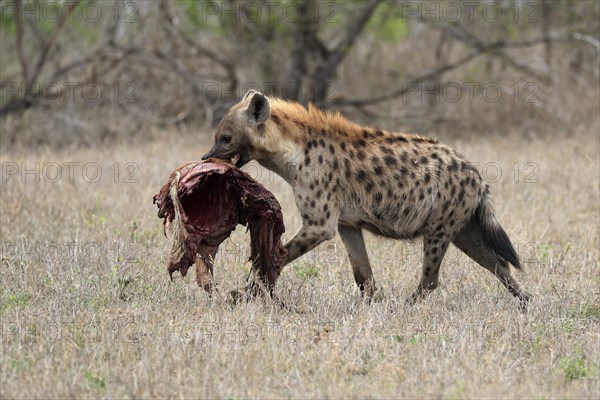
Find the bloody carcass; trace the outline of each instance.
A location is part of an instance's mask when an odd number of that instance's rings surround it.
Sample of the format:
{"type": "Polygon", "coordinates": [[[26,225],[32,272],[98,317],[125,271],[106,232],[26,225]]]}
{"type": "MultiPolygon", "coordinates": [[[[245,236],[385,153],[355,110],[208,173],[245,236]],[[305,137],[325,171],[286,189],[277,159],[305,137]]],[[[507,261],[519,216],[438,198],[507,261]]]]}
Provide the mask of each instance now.
{"type": "Polygon", "coordinates": [[[228,162],[214,159],[209,159],[202,162],[190,162],[179,167],[170,176],[169,180],[153,198],[154,202],[159,207],[158,216],[164,219],[164,233],[171,231],[173,240],[168,265],[168,271],[171,276],[177,270],[185,277],[190,266],[196,263],[196,281],[209,293],[213,292],[213,262],[219,246],[228,237],[238,224],[244,225],[249,229],[251,238],[251,259],[257,281],[251,285],[257,284],[270,293],[279,275],[287,254],[281,243],[281,236],[285,230],[280,206],[273,194],[248,175],[228,162]]]}

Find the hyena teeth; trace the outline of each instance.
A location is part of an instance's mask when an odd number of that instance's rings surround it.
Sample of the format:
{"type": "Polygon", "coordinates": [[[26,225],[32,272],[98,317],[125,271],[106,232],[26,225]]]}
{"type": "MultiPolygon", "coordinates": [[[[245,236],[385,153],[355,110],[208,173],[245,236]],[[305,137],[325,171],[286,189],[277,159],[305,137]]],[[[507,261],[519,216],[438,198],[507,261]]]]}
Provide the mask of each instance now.
{"type": "Polygon", "coordinates": [[[235,166],[236,166],[240,158],[240,154],[239,153],[235,155],[231,158],[231,163],[235,166]]]}

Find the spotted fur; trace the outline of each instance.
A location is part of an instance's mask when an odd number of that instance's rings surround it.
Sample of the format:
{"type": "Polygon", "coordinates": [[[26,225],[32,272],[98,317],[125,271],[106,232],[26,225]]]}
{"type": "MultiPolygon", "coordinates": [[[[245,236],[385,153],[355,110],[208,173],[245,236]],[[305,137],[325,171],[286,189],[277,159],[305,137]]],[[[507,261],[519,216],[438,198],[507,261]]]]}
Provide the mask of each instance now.
{"type": "Polygon", "coordinates": [[[508,237],[494,216],[488,187],[475,167],[455,150],[433,139],[416,135],[390,132],[353,123],[338,113],[324,112],[310,105],[306,108],[300,104],[272,98],[250,90],[241,102],[232,107],[217,129],[214,146],[206,156],[228,158],[240,154],[241,164],[254,160],[277,173],[292,185],[296,202],[301,214],[303,225],[295,236],[286,246],[290,262],[339,232],[348,252],[357,284],[366,295],[372,296],[376,287],[362,235],[363,229],[385,237],[400,239],[411,239],[422,236],[424,258],[421,282],[410,300],[415,302],[437,287],[440,264],[451,242],[480,264],[495,274],[524,306],[529,298],[511,274],[509,263],[520,269],[519,259],[508,237]]]}

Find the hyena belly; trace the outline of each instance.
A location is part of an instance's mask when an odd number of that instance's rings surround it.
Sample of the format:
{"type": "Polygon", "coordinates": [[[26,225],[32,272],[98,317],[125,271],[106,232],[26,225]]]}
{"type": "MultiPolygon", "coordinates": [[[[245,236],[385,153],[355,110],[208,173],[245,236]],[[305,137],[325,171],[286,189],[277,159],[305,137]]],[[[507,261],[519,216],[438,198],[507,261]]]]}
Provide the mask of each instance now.
{"type": "Polygon", "coordinates": [[[399,135],[366,144],[363,149],[359,146],[350,146],[342,170],[342,194],[340,222],[345,225],[365,229],[377,234],[393,238],[414,238],[442,226],[446,232],[456,232],[466,223],[477,207],[484,192],[485,184],[476,169],[461,156],[453,150],[432,140],[399,135]]]}

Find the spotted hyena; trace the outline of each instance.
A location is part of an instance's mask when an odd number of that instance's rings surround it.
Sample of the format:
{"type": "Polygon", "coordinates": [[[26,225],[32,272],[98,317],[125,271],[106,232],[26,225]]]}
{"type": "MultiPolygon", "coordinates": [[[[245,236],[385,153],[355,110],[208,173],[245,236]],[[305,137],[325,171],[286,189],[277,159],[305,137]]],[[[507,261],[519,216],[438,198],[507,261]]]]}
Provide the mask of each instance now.
{"type": "Polygon", "coordinates": [[[230,109],[218,126],[213,147],[205,156],[226,159],[236,157],[238,167],[253,159],[283,177],[293,188],[296,203],[302,217],[302,227],[286,245],[287,254],[286,265],[338,232],[346,248],[357,284],[364,295],[373,296],[376,286],[364,241],[362,231],[367,230],[377,235],[398,239],[412,239],[422,236],[424,258],[420,283],[409,301],[414,302],[423,298],[438,286],[440,264],[451,242],[483,267],[494,273],[524,307],[530,298],[511,274],[509,263],[520,270],[519,259],[510,240],[494,215],[489,188],[473,165],[457,152],[433,139],[410,134],[394,133],[353,123],[336,113],[323,112],[311,105],[306,108],[301,104],[268,97],[250,90],[241,101],[230,109]]]}

